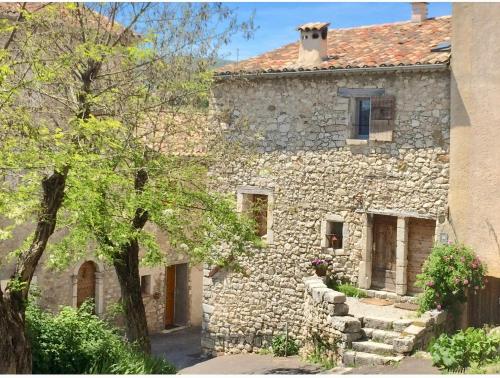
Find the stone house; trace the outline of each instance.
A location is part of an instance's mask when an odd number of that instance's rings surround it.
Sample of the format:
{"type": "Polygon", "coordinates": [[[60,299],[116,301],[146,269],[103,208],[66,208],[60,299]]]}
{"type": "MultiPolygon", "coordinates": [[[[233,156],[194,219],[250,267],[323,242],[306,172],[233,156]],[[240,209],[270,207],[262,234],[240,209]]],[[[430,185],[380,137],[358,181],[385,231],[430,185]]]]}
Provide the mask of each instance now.
{"type": "Polygon", "coordinates": [[[448,207],[450,128],[450,53],[451,17],[428,18],[426,3],[413,4],[412,21],[353,28],[328,30],[329,23],[310,23],[299,27],[300,40],[259,56],[220,68],[210,102],[215,125],[246,147],[246,152],[234,159],[213,164],[209,176],[214,190],[234,195],[239,211],[246,211],[253,203],[254,216],[266,246],[242,261],[246,275],[223,271],[213,274],[205,268],[203,283],[203,349],[210,353],[252,351],[273,334],[286,331],[300,339],[305,321],[304,285],[303,278],[312,274],[311,260],[318,257],[331,259],[335,274],[365,290],[371,296],[390,298],[399,302],[414,302],[419,289],[415,285],[416,277],[434,242],[448,242],[448,207]]]}
{"type": "MultiPolygon", "coordinates": [[[[157,233],[162,249],[166,251],[168,266],[140,267],[141,284],[149,331],[153,333],[177,326],[201,325],[201,303],[202,269],[198,266],[190,266],[188,257],[174,252],[169,248],[165,236],[159,232],[157,233]]],[[[112,321],[118,326],[122,325],[122,320],[115,310],[121,296],[119,283],[113,266],[97,259],[90,250],[84,258],[61,271],[54,271],[46,266],[48,254],[43,255],[33,278],[33,282],[40,292],[39,304],[52,311],[57,311],[61,305],[79,307],[83,301],[89,298],[94,298],[96,314],[112,321]]],[[[18,248],[32,230],[28,225],[16,231],[13,238],[0,242],[0,283],[3,291],[14,271],[14,262],[7,258],[8,253],[18,248]]],[[[61,233],[55,233],[51,241],[61,238],[61,233]]]]}

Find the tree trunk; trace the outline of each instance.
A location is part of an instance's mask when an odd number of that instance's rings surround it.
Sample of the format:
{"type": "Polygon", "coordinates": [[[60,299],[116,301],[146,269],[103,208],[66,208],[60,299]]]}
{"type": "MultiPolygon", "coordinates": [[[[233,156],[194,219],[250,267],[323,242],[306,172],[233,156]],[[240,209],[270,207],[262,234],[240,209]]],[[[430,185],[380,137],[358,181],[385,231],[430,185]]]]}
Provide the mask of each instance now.
{"type": "MultiPolygon", "coordinates": [[[[151,348],[146,316],[141,290],[139,270],[139,244],[137,238],[132,238],[129,243],[121,248],[120,257],[114,260],[114,265],[119,281],[121,290],[122,300],[125,316],[127,337],[130,342],[137,342],[141,350],[148,354],[151,354],[151,348]]],[[[142,230],[148,219],[148,212],[138,207],[135,212],[131,227],[136,230],[142,230]]],[[[146,170],[141,169],[136,173],[134,185],[137,192],[142,192],[147,182],[148,178],[146,170]]]]}
{"type": "Polygon", "coordinates": [[[21,290],[7,288],[5,295],[0,289],[0,373],[12,373],[23,374],[30,373],[32,368],[31,350],[25,327],[25,311],[30,284],[37,265],[46,247],[49,238],[55,230],[58,209],[62,206],[67,173],[67,167],[61,172],[55,172],[42,180],[43,196],[33,239],[30,247],[21,254],[18,259],[13,280],[23,285],[21,290]]]}
{"type": "Polygon", "coordinates": [[[115,259],[114,264],[115,270],[117,274],[121,290],[121,299],[124,310],[126,331],[127,337],[130,342],[137,342],[140,349],[150,355],[151,349],[144,304],[142,298],[139,271],[139,247],[137,239],[135,239],[122,249],[122,259],[115,259]]]}
{"type": "Polygon", "coordinates": [[[30,344],[26,337],[24,321],[24,313],[16,312],[8,299],[4,297],[0,291],[0,374],[27,374],[31,373],[31,351],[30,344]]]}

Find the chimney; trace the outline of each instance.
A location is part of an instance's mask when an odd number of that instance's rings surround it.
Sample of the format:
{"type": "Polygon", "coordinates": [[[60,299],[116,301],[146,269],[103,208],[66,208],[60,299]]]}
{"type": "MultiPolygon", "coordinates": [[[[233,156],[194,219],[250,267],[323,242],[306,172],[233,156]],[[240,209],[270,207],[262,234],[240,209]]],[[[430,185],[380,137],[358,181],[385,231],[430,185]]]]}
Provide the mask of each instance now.
{"type": "Polygon", "coordinates": [[[314,23],[310,23],[299,26],[297,30],[300,30],[300,37],[299,56],[296,63],[299,66],[313,67],[318,65],[328,58],[327,49],[327,39],[329,23],[316,22],[314,23]]]}
{"type": "Polygon", "coordinates": [[[428,2],[413,2],[411,3],[412,7],[412,14],[411,21],[419,23],[427,19],[428,17],[428,2]]]}

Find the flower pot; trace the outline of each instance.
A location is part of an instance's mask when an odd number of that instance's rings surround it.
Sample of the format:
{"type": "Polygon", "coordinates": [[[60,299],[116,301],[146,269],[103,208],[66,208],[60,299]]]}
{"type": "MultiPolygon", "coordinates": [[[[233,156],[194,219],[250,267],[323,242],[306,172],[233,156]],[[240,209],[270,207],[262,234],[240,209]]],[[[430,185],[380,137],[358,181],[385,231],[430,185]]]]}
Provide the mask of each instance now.
{"type": "Polygon", "coordinates": [[[317,276],[322,277],[326,276],[327,268],[327,266],[317,266],[319,267],[315,267],[315,271],[317,276]]]}

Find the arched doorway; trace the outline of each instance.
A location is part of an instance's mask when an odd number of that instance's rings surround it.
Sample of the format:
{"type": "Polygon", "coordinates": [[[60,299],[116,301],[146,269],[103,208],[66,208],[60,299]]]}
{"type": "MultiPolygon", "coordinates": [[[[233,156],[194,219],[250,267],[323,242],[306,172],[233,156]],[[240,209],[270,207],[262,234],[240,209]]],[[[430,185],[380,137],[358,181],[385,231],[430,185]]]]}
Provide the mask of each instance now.
{"type": "Polygon", "coordinates": [[[96,299],[96,272],[97,268],[95,263],[91,261],[85,261],[80,267],[78,271],[77,278],[77,299],[76,304],[79,308],[83,302],[89,298],[96,299]]]}

